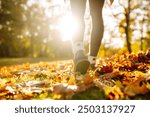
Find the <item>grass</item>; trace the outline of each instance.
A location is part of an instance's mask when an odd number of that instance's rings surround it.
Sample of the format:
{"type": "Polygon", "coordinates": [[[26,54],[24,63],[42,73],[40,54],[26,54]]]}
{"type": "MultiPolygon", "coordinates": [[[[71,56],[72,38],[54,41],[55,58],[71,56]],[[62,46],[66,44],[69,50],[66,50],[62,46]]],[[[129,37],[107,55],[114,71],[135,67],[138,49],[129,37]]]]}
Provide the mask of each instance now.
{"type": "MultiPolygon", "coordinates": [[[[17,65],[27,63],[33,63],[46,62],[57,61],[62,60],[64,59],[59,59],[45,58],[0,58],[0,67],[4,66],[17,65]]],[[[65,58],[64,60],[66,60],[65,58]]]]}

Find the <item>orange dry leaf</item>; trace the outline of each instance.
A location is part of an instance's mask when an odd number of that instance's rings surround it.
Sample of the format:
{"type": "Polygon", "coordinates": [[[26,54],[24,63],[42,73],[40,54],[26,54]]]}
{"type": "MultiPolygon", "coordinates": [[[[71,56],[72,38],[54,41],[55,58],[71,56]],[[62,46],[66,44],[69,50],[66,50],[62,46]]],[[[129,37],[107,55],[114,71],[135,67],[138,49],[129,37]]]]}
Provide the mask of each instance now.
{"type": "Polygon", "coordinates": [[[10,77],[12,74],[12,70],[10,68],[6,67],[2,67],[0,70],[0,74],[1,76],[7,78],[5,77],[10,77]]]}
{"type": "Polygon", "coordinates": [[[5,86],[7,84],[7,80],[5,79],[0,79],[0,88],[5,86]]]}
{"type": "Polygon", "coordinates": [[[70,78],[68,82],[69,85],[73,85],[77,83],[74,82],[76,82],[74,77],[70,77],[70,78]]]}
{"type": "Polygon", "coordinates": [[[5,87],[1,87],[0,90],[0,98],[3,96],[7,95],[9,92],[10,91],[6,90],[6,85],[5,87]]]}
{"type": "Polygon", "coordinates": [[[107,66],[102,66],[102,68],[101,68],[104,73],[111,73],[113,70],[113,66],[111,65],[105,65],[107,66]]]}
{"type": "Polygon", "coordinates": [[[123,92],[121,91],[119,87],[113,86],[115,87],[109,88],[111,87],[107,88],[109,87],[105,88],[105,93],[108,99],[114,100],[118,100],[123,98],[124,96],[123,92]]]}
{"type": "Polygon", "coordinates": [[[53,98],[54,100],[58,100],[61,99],[62,95],[60,94],[54,94],[53,98]]]}
{"type": "Polygon", "coordinates": [[[89,75],[85,77],[87,78],[84,79],[84,84],[87,85],[94,83],[93,82],[93,77],[90,77],[89,75]]]}
{"type": "Polygon", "coordinates": [[[146,80],[144,79],[146,78],[140,77],[138,77],[136,81],[131,82],[128,86],[125,87],[124,92],[126,94],[130,96],[134,96],[138,94],[144,94],[148,92],[149,91],[147,87],[146,88],[146,84],[141,83],[146,80]]]}

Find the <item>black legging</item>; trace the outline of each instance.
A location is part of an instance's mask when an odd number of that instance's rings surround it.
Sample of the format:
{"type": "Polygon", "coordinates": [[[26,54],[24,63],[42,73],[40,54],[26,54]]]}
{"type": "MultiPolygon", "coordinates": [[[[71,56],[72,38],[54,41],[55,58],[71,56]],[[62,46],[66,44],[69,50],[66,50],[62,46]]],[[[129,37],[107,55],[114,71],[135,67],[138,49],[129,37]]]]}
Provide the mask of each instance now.
{"type": "MultiPolygon", "coordinates": [[[[97,56],[97,54],[99,50],[101,43],[102,38],[103,36],[104,28],[102,14],[102,10],[104,3],[105,0],[89,0],[90,12],[90,13],[92,20],[92,30],[91,34],[90,49],[90,56],[97,56]]],[[[85,27],[84,17],[86,6],[86,0],[70,0],[71,4],[71,8],[73,16],[78,20],[80,28],[77,32],[77,33],[73,35],[73,42],[83,42],[84,33],[85,27]]]]}

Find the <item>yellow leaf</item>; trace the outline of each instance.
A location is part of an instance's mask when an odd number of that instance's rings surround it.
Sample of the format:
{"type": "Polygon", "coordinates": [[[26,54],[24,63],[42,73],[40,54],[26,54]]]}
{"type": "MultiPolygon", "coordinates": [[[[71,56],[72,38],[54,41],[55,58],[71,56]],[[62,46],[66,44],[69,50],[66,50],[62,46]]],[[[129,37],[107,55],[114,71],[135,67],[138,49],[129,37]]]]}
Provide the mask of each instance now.
{"type": "Polygon", "coordinates": [[[126,87],[124,91],[127,95],[132,96],[134,96],[138,94],[144,94],[148,92],[149,91],[147,87],[146,88],[146,84],[142,84],[141,85],[142,81],[146,80],[142,77],[138,77],[138,79],[129,85],[127,86],[126,87]]]}

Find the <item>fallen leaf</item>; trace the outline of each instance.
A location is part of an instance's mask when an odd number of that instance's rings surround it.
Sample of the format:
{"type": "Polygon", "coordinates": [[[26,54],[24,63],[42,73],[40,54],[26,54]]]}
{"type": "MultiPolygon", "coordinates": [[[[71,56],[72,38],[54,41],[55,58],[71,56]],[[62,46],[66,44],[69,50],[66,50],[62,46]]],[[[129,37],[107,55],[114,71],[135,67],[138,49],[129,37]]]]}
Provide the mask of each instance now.
{"type": "Polygon", "coordinates": [[[131,82],[130,84],[125,87],[124,92],[126,94],[130,96],[134,96],[138,94],[144,94],[148,92],[149,90],[146,85],[147,84],[142,84],[143,81],[146,81],[146,79],[142,77],[138,77],[136,81],[131,82]]]}
{"type": "Polygon", "coordinates": [[[77,90],[77,86],[75,85],[61,84],[55,84],[52,89],[55,94],[61,94],[65,93],[68,94],[73,93],[77,90]]]}

